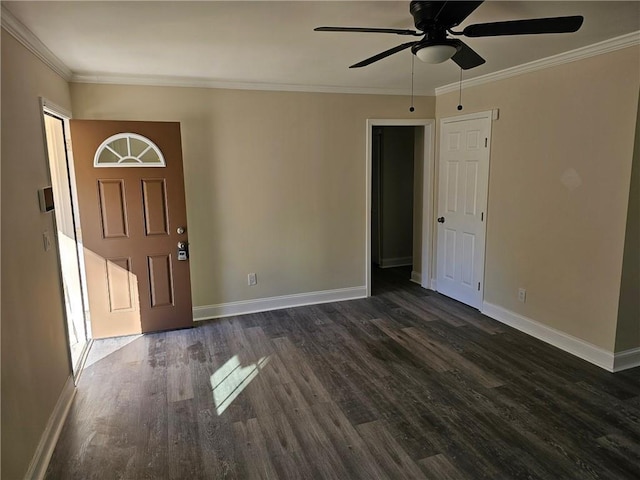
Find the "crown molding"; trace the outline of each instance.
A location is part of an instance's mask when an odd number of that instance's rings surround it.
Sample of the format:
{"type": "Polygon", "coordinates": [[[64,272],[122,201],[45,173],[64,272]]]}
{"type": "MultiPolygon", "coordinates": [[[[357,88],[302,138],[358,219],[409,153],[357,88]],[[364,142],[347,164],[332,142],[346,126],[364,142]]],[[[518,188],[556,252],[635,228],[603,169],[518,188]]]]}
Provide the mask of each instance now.
{"type": "MultiPolygon", "coordinates": [[[[273,91],[383,95],[405,96],[411,94],[406,88],[398,89],[290,84],[278,84],[254,82],[233,82],[191,77],[144,75],[122,75],[90,72],[84,73],[75,73],[54,54],[48,48],[42,41],[11,13],[3,3],[1,9],[1,26],[37,57],[59,75],[67,81],[78,83],[117,84],[147,86],[162,86],[273,91]]],[[[467,80],[462,81],[463,88],[468,88],[559,65],[583,59],[640,44],[640,30],[588,46],[467,80]]],[[[458,90],[460,84],[456,82],[431,90],[415,91],[414,96],[437,96],[458,90]]]]}
{"type": "Polygon", "coordinates": [[[0,13],[1,26],[10,34],[38,58],[66,81],[70,81],[72,74],[71,69],[64,64],[57,56],[52,53],[40,39],[12,14],[4,4],[2,3],[0,13]]]}
{"type": "MultiPolygon", "coordinates": [[[[640,31],[630,33],[594,44],[549,57],[527,63],[467,80],[462,81],[462,87],[467,88],[477,86],[531,72],[576,61],[611,52],[636,45],[640,45],[640,31]]],[[[460,88],[460,84],[456,82],[435,89],[436,96],[456,91],[460,88]]]]}
{"type": "MultiPolygon", "coordinates": [[[[183,87],[267,91],[305,92],[314,93],[332,93],[406,96],[411,94],[408,89],[398,89],[334,86],[287,84],[223,81],[194,77],[189,77],[154,75],[135,75],[99,73],[74,73],[70,81],[74,83],[110,84],[126,85],[183,87]]],[[[433,96],[434,92],[430,91],[415,91],[413,96],[433,96]]]]}

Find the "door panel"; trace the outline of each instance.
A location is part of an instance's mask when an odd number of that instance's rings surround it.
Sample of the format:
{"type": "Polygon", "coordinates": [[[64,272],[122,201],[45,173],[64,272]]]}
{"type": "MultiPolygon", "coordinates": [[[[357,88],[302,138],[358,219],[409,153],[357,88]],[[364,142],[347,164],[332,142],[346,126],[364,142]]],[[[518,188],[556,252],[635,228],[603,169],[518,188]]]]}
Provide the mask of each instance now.
{"type": "Polygon", "coordinates": [[[122,311],[123,310],[130,311],[134,308],[135,302],[135,291],[132,284],[131,277],[131,258],[119,258],[105,259],[105,273],[108,287],[109,305],[110,312],[122,311]]]}
{"type": "Polygon", "coordinates": [[[145,179],[142,181],[143,193],[143,205],[145,216],[145,231],[146,235],[168,235],[168,212],[166,206],[166,191],[164,179],[145,179]]]}
{"type": "Polygon", "coordinates": [[[445,229],[444,254],[444,275],[449,279],[453,280],[455,277],[455,263],[456,231],[448,228],[445,229]]]}
{"type": "Polygon", "coordinates": [[[457,212],[457,208],[458,194],[457,190],[458,184],[458,162],[453,161],[449,161],[447,164],[446,204],[446,211],[449,213],[453,213],[457,212]]]}
{"type": "Polygon", "coordinates": [[[476,215],[477,195],[478,166],[477,162],[465,162],[465,176],[466,180],[465,185],[465,214],[473,216],[476,215]]]}
{"type": "Polygon", "coordinates": [[[475,276],[474,271],[475,243],[475,235],[464,231],[462,238],[462,271],[461,282],[468,287],[472,287],[475,276]]]}
{"type": "Polygon", "coordinates": [[[489,161],[490,114],[478,114],[477,118],[467,117],[463,119],[444,119],[441,124],[441,144],[439,170],[438,216],[441,220],[438,224],[437,267],[437,291],[477,308],[481,306],[483,295],[485,232],[485,212],[487,200],[489,161]]]}
{"type": "Polygon", "coordinates": [[[150,283],[150,288],[151,308],[155,308],[169,306],[173,305],[173,299],[174,295],[173,288],[173,278],[171,268],[171,255],[155,255],[148,257],[148,267],[150,283]]]}
{"type": "MultiPolygon", "coordinates": [[[[177,243],[187,241],[186,233],[178,234],[177,227],[187,227],[179,122],[132,122],[71,120],[71,130],[78,188],[78,196],[88,278],[88,289],[92,327],[95,338],[99,338],[187,327],[192,325],[192,313],[189,268],[189,261],[180,261],[177,257],[177,243]],[[116,134],[125,132],[137,134],[147,138],[157,146],[165,158],[166,167],[133,166],[94,167],[94,157],[99,146],[108,138],[116,134]]],[[[144,143],[132,138],[117,141],[133,156],[157,155],[150,149],[145,151],[144,143]]],[[[126,158],[126,163],[135,165],[135,159],[126,158]]]]}
{"type": "Polygon", "coordinates": [[[128,230],[126,210],[126,202],[124,190],[124,180],[120,179],[112,180],[98,180],[99,206],[101,214],[103,238],[124,238],[128,237],[128,230]]]}

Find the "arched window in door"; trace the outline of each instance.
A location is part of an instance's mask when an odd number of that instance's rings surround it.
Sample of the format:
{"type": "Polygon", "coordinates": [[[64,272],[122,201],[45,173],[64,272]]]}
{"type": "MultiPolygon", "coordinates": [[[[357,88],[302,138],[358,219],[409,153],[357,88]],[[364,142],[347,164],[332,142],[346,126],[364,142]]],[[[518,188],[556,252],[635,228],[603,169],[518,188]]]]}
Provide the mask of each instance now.
{"type": "Polygon", "coordinates": [[[119,133],[108,138],[99,146],[94,157],[94,167],[164,167],[166,163],[161,151],[152,141],[141,135],[133,133],[119,133]]]}

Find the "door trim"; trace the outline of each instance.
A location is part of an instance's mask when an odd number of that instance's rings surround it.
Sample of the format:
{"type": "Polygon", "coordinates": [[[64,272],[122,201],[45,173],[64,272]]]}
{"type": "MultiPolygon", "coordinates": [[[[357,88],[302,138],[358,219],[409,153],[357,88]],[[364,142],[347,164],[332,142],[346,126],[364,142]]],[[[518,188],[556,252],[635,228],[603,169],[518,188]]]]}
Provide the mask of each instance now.
{"type": "Polygon", "coordinates": [[[478,119],[486,119],[493,120],[493,116],[497,115],[497,110],[488,110],[479,112],[471,113],[448,117],[444,117],[440,119],[440,126],[444,123],[448,123],[460,121],[464,121],[478,119]]]}
{"type": "MultiPolygon", "coordinates": [[[[482,224],[482,234],[484,238],[484,248],[482,252],[482,272],[480,276],[480,298],[479,305],[470,305],[481,310],[484,299],[485,283],[486,261],[486,239],[487,227],[489,218],[488,205],[491,157],[492,135],[492,128],[493,120],[497,118],[497,110],[484,111],[455,116],[443,118],[439,120],[438,148],[437,169],[439,174],[441,155],[442,136],[445,124],[473,120],[488,120],[488,131],[487,135],[488,139],[487,151],[488,155],[488,165],[486,194],[484,197],[484,203],[480,206],[485,214],[485,218],[482,224]]],[[[437,241],[438,237],[436,231],[435,236],[435,247],[433,252],[434,264],[437,260],[438,254],[438,246],[437,241]]],[[[437,291],[437,270],[434,270],[433,289],[437,291]]],[[[437,199],[436,206],[439,212],[440,205],[438,205],[439,201],[437,199]]]]}
{"type": "MultiPolygon", "coordinates": [[[[87,358],[93,342],[90,322],[88,316],[89,310],[87,297],[86,278],[86,273],[84,265],[84,257],[80,252],[82,248],[81,228],[77,198],[75,171],[70,135],[69,121],[72,117],[72,113],[63,107],[41,96],[39,97],[40,109],[43,115],[48,114],[60,119],[63,123],[63,127],[65,135],[65,145],[68,180],[71,193],[70,205],[67,205],[73,213],[75,221],[75,239],[78,257],[78,265],[85,332],[86,332],[86,341],[74,369],[69,341],[68,321],[65,308],[64,317],[65,338],[67,345],[68,359],[73,379],[76,385],[82,373],[87,358]]],[[[48,148],[45,122],[43,116],[42,125],[42,133],[44,141],[47,172],[49,180],[51,178],[51,169],[48,148]]],[[[63,276],[61,258],[59,248],[55,248],[58,261],[58,272],[61,291],[63,283],[63,276]]],[[[55,214],[52,218],[57,232],[55,214]]],[[[63,305],[66,301],[63,295],[63,305]]],[[[65,201],[70,200],[64,196],[65,201]]]]}
{"type": "Polygon", "coordinates": [[[366,194],[365,205],[365,278],[366,296],[371,297],[371,224],[372,180],[372,153],[373,127],[380,126],[395,126],[424,127],[423,150],[423,169],[422,186],[423,190],[422,203],[422,240],[421,287],[430,288],[429,281],[431,277],[432,259],[433,252],[432,248],[434,244],[432,223],[435,191],[434,186],[435,158],[434,151],[435,119],[366,119],[366,160],[365,190],[366,194]]]}

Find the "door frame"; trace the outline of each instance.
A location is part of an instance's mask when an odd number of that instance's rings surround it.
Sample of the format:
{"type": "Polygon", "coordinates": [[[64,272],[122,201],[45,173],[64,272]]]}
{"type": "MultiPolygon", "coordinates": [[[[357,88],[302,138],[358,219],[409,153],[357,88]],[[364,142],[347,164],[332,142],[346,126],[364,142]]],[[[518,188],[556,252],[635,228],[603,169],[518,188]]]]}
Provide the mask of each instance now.
{"type": "Polygon", "coordinates": [[[371,297],[371,275],[372,271],[371,264],[371,223],[372,181],[372,154],[373,126],[395,126],[424,127],[423,144],[423,155],[422,164],[423,168],[422,183],[422,211],[421,276],[420,283],[423,288],[430,288],[431,271],[433,264],[432,258],[433,252],[433,234],[432,221],[434,209],[434,196],[435,192],[434,185],[435,161],[434,149],[435,127],[435,119],[366,119],[366,183],[365,190],[366,194],[365,205],[365,278],[366,297],[371,297]]]}
{"type": "Polygon", "coordinates": [[[378,195],[376,209],[376,215],[371,215],[371,228],[373,228],[373,223],[375,219],[377,226],[376,235],[372,235],[371,240],[372,249],[371,250],[371,261],[374,262],[374,257],[378,259],[378,264],[382,258],[382,237],[381,233],[382,225],[381,196],[382,196],[381,187],[382,181],[380,174],[382,170],[381,159],[382,161],[382,131],[377,135],[375,135],[375,129],[372,138],[372,142],[371,146],[372,150],[372,180],[371,184],[372,194],[372,198],[371,209],[373,214],[374,201],[373,194],[373,188],[374,174],[376,174],[378,195]],[[378,151],[377,168],[377,173],[374,168],[374,152],[378,151]],[[376,249],[373,248],[373,241],[375,237],[376,243],[376,249]],[[379,143],[375,149],[374,147],[374,142],[379,143]]]}
{"type": "MultiPolygon", "coordinates": [[[[493,120],[497,119],[498,111],[496,109],[440,118],[439,121],[437,168],[438,179],[442,153],[441,146],[443,142],[444,123],[458,122],[472,120],[488,120],[488,137],[487,154],[488,156],[486,192],[484,196],[484,204],[480,206],[484,213],[483,231],[482,229],[484,247],[482,254],[482,265],[480,293],[480,305],[470,305],[481,310],[484,299],[485,283],[486,261],[486,240],[487,226],[489,217],[488,206],[490,174],[491,157],[493,120]]],[[[433,252],[434,263],[437,262],[438,254],[438,237],[437,228],[434,229],[435,241],[435,248],[433,252]]],[[[433,290],[439,291],[437,287],[437,270],[434,271],[433,290]]],[[[438,213],[440,208],[439,201],[439,195],[436,198],[436,208],[438,213]]],[[[439,191],[439,185],[435,188],[439,191]]]]}
{"type": "MultiPolygon", "coordinates": [[[[81,294],[83,307],[83,316],[86,335],[86,343],[80,355],[77,365],[73,366],[68,326],[68,321],[65,308],[64,317],[65,338],[67,345],[68,357],[75,383],[77,384],[93,342],[87,294],[87,280],[82,249],[81,227],[79,214],[75,172],[71,143],[69,121],[72,117],[72,113],[66,109],[50,101],[44,97],[39,97],[40,109],[42,116],[42,131],[44,142],[47,171],[49,180],[51,180],[51,167],[48,149],[48,143],[44,115],[48,114],[61,120],[65,137],[66,168],[68,177],[71,196],[65,195],[61,196],[67,208],[72,212],[74,219],[74,231],[78,261],[81,294]]],[[[58,260],[58,268],[59,280],[61,291],[63,286],[63,274],[58,240],[55,247],[58,260]]],[[[57,233],[57,224],[54,214],[52,220],[57,233]]],[[[67,303],[63,294],[62,302],[67,303]]]]}

